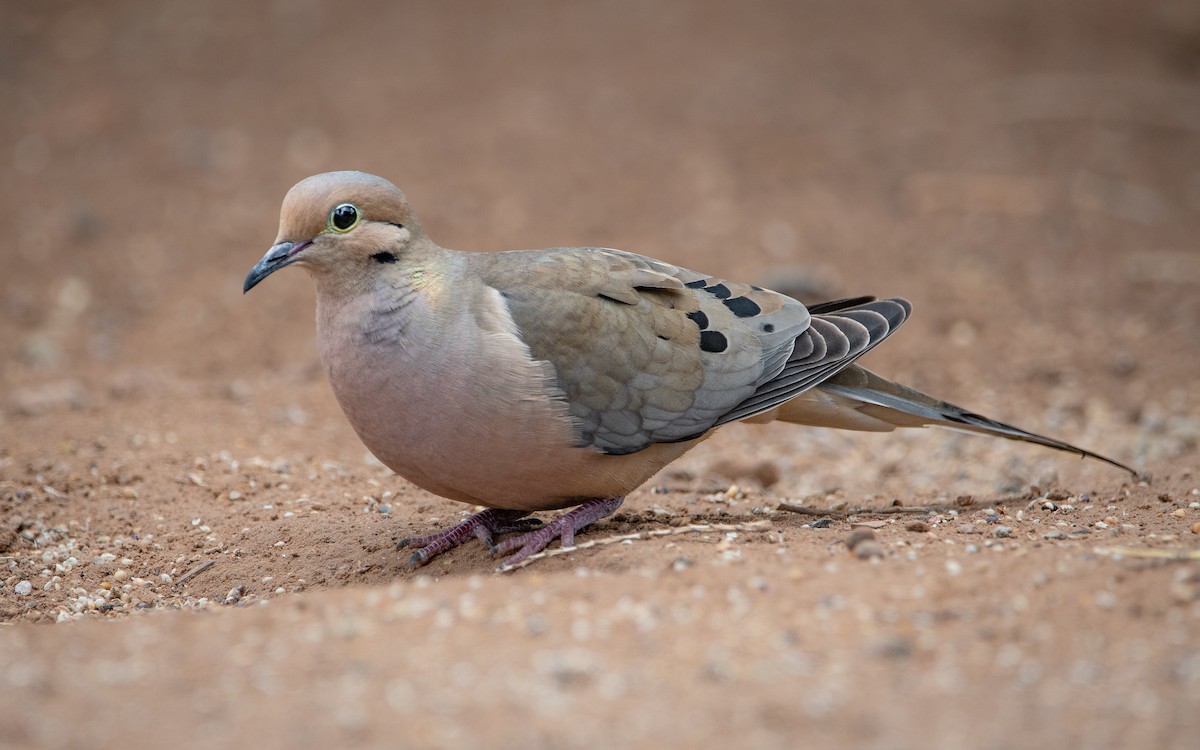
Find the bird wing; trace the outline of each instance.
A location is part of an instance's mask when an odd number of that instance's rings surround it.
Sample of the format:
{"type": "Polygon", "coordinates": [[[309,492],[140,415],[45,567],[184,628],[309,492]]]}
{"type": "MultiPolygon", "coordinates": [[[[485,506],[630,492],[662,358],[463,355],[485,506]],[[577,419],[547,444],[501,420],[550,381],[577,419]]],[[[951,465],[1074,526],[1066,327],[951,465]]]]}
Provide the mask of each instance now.
{"type": "Polygon", "coordinates": [[[564,248],[474,255],[472,259],[483,282],[503,295],[517,331],[534,358],[551,364],[577,430],[579,444],[613,454],[636,453],[652,444],[697,439],[713,427],[767,411],[842,369],[893,330],[908,314],[907,302],[855,300],[859,305],[814,318],[799,301],[763,288],[723,280],[638,255],[600,248],[564,248]]]}

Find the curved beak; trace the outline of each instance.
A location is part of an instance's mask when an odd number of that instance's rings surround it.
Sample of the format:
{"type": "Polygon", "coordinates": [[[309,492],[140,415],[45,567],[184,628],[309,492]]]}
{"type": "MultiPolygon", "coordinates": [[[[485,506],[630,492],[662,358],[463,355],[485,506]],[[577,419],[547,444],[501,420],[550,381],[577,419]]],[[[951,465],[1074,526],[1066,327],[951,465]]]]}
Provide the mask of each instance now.
{"type": "Polygon", "coordinates": [[[247,292],[268,276],[281,268],[292,263],[299,252],[312,243],[310,239],[300,242],[283,241],[273,245],[258,263],[251,270],[244,281],[243,293],[247,292]]]}

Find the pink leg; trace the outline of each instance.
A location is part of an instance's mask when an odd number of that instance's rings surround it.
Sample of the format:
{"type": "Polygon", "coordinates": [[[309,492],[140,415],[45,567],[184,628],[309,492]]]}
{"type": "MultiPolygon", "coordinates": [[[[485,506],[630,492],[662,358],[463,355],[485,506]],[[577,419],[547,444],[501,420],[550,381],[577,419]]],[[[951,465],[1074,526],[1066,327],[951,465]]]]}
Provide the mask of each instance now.
{"type": "Polygon", "coordinates": [[[397,549],[408,547],[419,547],[409,559],[409,566],[415,568],[423,565],[439,554],[460,545],[473,536],[484,542],[492,552],[496,549],[492,541],[493,535],[517,531],[528,531],[541,525],[537,519],[525,518],[529,512],[525,511],[497,509],[488,509],[473,515],[461,522],[441,531],[426,535],[401,539],[396,544],[397,549]]]}
{"type": "Polygon", "coordinates": [[[501,565],[513,565],[544,549],[556,536],[560,538],[563,547],[573,547],[575,533],[590,524],[615,512],[623,503],[624,497],[615,497],[590,500],[559,516],[553,521],[539,529],[504,540],[496,546],[494,552],[498,554],[504,554],[517,550],[516,554],[505,560],[501,565]]]}

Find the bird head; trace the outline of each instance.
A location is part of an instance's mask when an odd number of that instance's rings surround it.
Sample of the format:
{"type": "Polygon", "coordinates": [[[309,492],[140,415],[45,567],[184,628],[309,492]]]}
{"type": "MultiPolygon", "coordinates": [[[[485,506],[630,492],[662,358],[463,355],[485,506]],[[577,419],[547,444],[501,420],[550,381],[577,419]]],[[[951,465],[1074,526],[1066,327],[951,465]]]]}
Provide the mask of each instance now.
{"type": "Polygon", "coordinates": [[[386,179],[354,170],[320,174],[304,179],[289,190],[283,201],[278,235],[272,246],[246,277],[242,291],[247,292],[272,273],[286,266],[295,265],[305,268],[319,283],[323,280],[364,278],[370,268],[399,262],[413,243],[424,236],[402,192],[386,179]]]}

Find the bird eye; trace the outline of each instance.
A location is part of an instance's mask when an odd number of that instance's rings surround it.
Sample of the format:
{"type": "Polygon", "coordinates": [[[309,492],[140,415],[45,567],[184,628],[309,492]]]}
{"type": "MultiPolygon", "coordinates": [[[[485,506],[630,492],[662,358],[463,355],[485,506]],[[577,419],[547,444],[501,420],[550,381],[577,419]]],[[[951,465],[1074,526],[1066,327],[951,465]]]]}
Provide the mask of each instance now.
{"type": "Polygon", "coordinates": [[[344,203],[338,205],[331,211],[328,224],[330,229],[338,233],[343,233],[347,232],[353,228],[359,223],[361,216],[357,207],[349,203],[344,203]]]}

